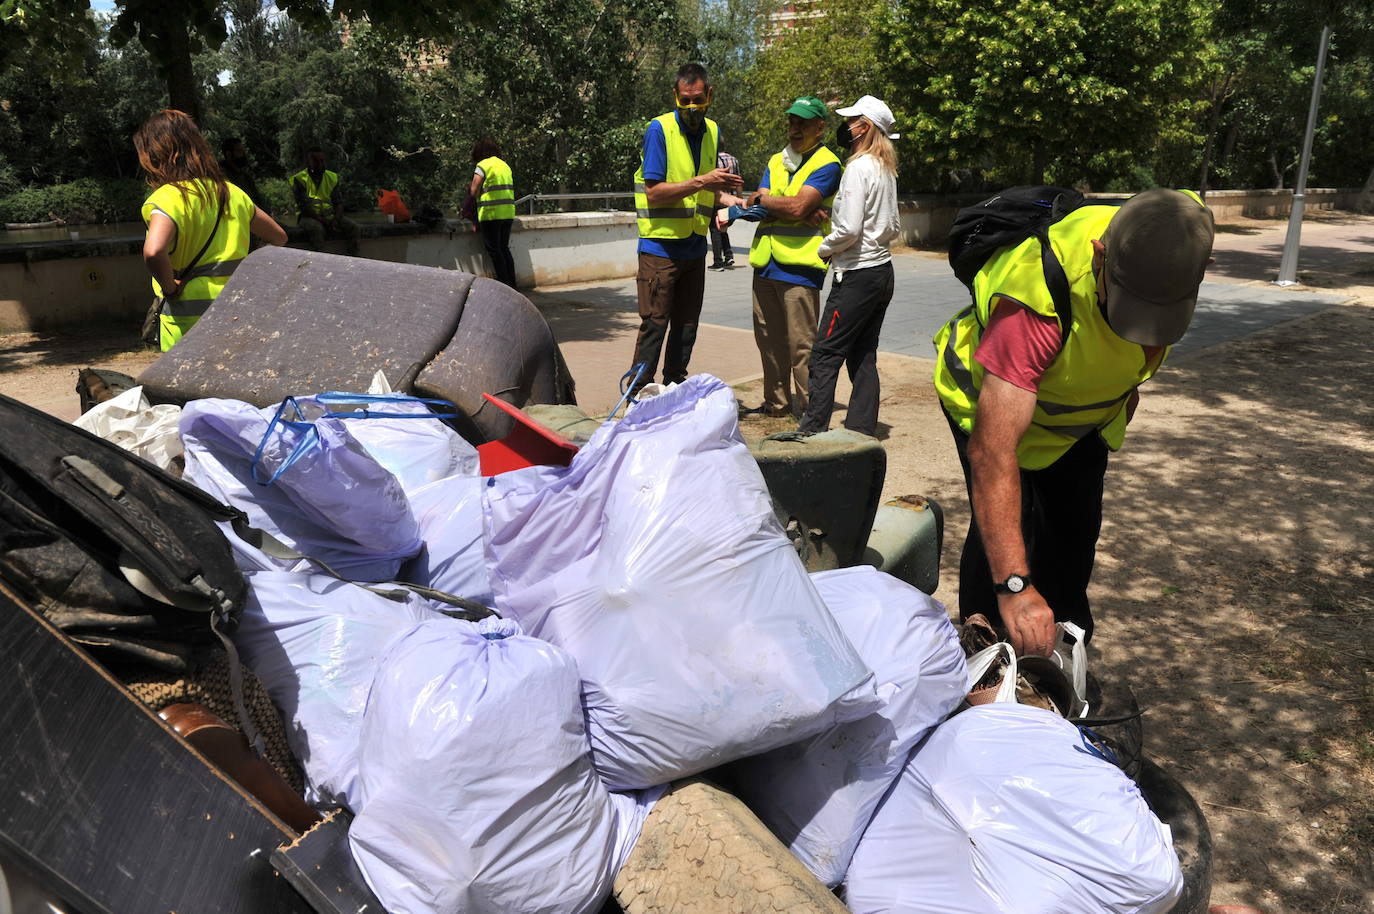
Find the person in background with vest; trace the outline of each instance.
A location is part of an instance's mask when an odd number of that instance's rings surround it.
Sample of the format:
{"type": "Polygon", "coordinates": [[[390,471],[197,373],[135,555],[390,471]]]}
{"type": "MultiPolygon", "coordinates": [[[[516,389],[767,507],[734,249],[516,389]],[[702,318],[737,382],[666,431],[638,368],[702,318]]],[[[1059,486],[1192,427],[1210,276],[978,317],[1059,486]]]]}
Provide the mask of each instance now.
{"type": "Polygon", "coordinates": [[[475,169],[468,195],[469,200],[475,200],[477,225],[483,239],[484,246],[493,264],[496,279],[512,288],[516,287],[514,262],[510,247],[510,237],[515,215],[513,174],[509,165],[500,158],[500,149],[492,138],[482,138],[475,143],[472,152],[475,169]]]}
{"type": "Polygon", "coordinates": [[[753,328],[763,367],[763,403],[745,413],[800,417],[807,408],[809,361],[818,318],[820,293],[828,266],[819,253],[822,238],[831,227],[826,211],[832,204],[843,170],[836,155],[821,143],[825,133],[827,108],[817,97],[797,97],[786,110],[788,145],[772,157],[749,205],[761,205],[768,213],[756,229],[748,260],[754,269],[752,286],[753,328]]]}
{"type": "Polygon", "coordinates": [[[1074,621],[1091,637],[1093,624],[1087,593],[1100,528],[1104,480],[1109,451],[1119,449],[1139,399],[1138,387],[1155,373],[1190,323],[1214,238],[1213,216],[1193,192],[1154,188],[1118,206],[1084,205],[1050,226],[1047,236],[1068,280],[1072,317],[1065,335],[1045,280],[1040,241],[1035,237],[996,252],[975,276],[973,304],[956,315],[936,336],[936,385],[963,467],[973,514],[961,559],[959,593],[961,619],[978,612],[1005,627],[1018,654],[1048,656],[1054,647],[1056,621],[1074,621]]]}
{"type": "Polygon", "coordinates": [[[313,147],[307,151],[307,167],[292,176],[291,184],[299,212],[298,224],[305,229],[312,249],[320,251],[326,238],[344,238],[346,246],[348,256],[357,256],[359,249],[360,230],[356,223],[342,215],[339,190],[339,174],[325,169],[325,155],[321,148],[313,147]]]}
{"type": "Polygon", "coordinates": [[[832,286],[811,347],[807,404],[797,431],[770,436],[776,440],[798,440],[827,430],[833,410],[835,389],[841,365],[847,365],[852,387],[845,419],[845,428],[875,437],[881,392],[876,363],[880,331],[894,291],[894,276],[889,245],[900,233],[896,183],[897,165],[894,147],[893,114],[884,102],[867,94],[850,107],[836,110],[846,121],[837,132],[837,144],[851,150],[829,217],[829,232],[816,246],[816,256],[833,267],[832,286]]]}
{"type": "Polygon", "coordinates": [[[663,384],[684,381],[695,340],[703,296],[708,227],[721,192],[740,189],[742,178],[716,166],[720,132],[716,123],[705,117],[713,93],[704,68],[697,63],[680,66],[673,83],[677,109],[654,118],[645,130],[640,167],[633,178],[639,236],[637,286],[641,322],[634,353],[634,364],[647,366],[636,376],[632,375],[632,392],[653,380],[661,352],[663,384]]]}
{"type": "Polygon", "coordinates": [[[203,315],[249,249],[249,232],[276,246],[286,244],[286,232],[238,187],[226,181],[211,148],[191,118],[181,111],[166,109],[153,115],[136,131],[133,140],[140,164],[153,191],[140,210],[147,229],[143,251],[144,262],[152,277],[153,292],[163,300],[159,320],[159,349],[168,351],[203,315]]]}

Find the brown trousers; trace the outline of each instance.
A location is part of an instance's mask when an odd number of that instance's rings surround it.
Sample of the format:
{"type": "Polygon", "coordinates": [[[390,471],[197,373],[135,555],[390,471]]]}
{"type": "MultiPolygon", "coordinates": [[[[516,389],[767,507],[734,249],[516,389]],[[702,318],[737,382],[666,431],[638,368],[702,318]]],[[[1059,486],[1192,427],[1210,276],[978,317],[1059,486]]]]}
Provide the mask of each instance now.
{"type": "Polygon", "coordinates": [[[677,260],[640,252],[637,279],[638,307],[641,323],[636,343],[634,362],[648,365],[637,386],[652,382],[661,351],[663,356],[662,377],[664,384],[686,380],[688,365],[696,338],[704,291],[705,258],[677,260]]]}
{"type": "Polygon", "coordinates": [[[753,326],[763,368],[763,408],[770,411],[789,410],[799,418],[808,406],[809,361],[818,321],[820,291],[814,288],[761,277],[756,273],[753,279],[753,326]]]}

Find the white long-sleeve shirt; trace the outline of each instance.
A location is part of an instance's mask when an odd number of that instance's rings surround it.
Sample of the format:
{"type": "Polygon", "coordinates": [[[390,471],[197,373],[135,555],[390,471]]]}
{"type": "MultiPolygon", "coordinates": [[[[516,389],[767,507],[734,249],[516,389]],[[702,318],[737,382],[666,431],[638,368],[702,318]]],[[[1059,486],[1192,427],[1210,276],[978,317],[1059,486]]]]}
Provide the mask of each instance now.
{"type": "Polygon", "coordinates": [[[846,166],[831,209],[832,230],[823,240],[819,250],[820,257],[832,257],[831,266],[837,272],[878,266],[891,260],[889,243],[900,234],[895,175],[884,170],[878,160],[869,155],[862,155],[846,166]]]}

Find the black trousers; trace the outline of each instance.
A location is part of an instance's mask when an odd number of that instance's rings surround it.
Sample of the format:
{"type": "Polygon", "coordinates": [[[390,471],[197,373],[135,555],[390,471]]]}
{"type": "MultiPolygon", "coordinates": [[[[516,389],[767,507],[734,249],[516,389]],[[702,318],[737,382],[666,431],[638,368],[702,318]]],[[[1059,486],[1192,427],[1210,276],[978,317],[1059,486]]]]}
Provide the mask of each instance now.
{"type": "MultiPolygon", "coordinates": [[[[1109,452],[1099,435],[1092,433],[1079,440],[1053,464],[1041,470],[1020,470],[1022,528],[1033,584],[1054,611],[1056,620],[1075,622],[1092,638],[1093,624],[1087,589],[1092,573],[1101,525],[1103,487],[1109,452]]],[[[989,564],[976,520],[972,518],[961,556],[959,575],[959,608],[961,621],[976,613],[983,613],[995,625],[1002,624],[989,564]]],[[[971,505],[973,500],[972,477],[968,455],[969,438],[946,412],[966,481],[971,505]]]]}
{"type": "Polygon", "coordinates": [[[512,288],[516,287],[514,262],[509,243],[514,219],[493,219],[491,220],[479,221],[478,225],[486,251],[492,262],[496,279],[512,288]]]}
{"type": "Polygon", "coordinates": [[[734,254],[727,231],[718,231],[712,223],[709,229],[712,253],[712,266],[718,266],[725,263],[734,263],[734,254]]]}
{"type": "Polygon", "coordinates": [[[834,406],[834,394],[840,367],[846,365],[852,388],[845,423],[845,428],[875,436],[880,394],[876,357],[881,327],[894,290],[894,269],[890,262],[878,266],[847,271],[833,282],[820,321],[810,358],[807,408],[798,429],[806,434],[827,431],[834,406]]]}

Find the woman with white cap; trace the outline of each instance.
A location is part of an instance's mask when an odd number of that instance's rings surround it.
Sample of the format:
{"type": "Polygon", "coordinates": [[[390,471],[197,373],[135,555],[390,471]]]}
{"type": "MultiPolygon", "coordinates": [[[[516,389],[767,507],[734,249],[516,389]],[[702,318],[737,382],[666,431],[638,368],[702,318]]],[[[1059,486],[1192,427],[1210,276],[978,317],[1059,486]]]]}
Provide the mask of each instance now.
{"type": "Polygon", "coordinates": [[[793,440],[827,430],[833,409],[835,387],[840,366],[845,364],[853,387],[844,424],[848,429],[875,436],[879,401],[876,355],[882,322],[893,294],[894,280],[889,245],[899,234],[896,183],[896,156],[891,140],[899,136],[892,132],[894,117],[886,103],[866,94],[852,106],[835,111],[847,121],[837,132],[837,142],[852,149],[830,213],[832,229],[820,246],[819,255],[831,263],[833,280],[811,354],[808,405],[797,431],[776,437],[793,440]]]}

